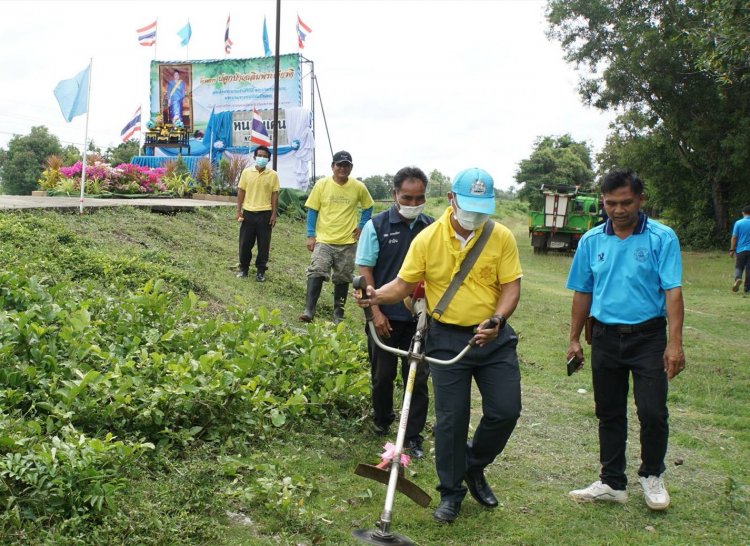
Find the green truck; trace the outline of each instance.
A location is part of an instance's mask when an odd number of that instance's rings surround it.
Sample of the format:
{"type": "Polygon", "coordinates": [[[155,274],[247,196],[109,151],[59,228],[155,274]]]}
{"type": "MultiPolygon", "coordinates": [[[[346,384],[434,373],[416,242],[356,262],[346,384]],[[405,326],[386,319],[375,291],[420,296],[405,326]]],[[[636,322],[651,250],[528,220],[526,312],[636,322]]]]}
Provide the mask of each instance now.
{"type": "Polygon", "coordinates": [[[598,194],[581,192],[578,186],[561,185],[541,185],[540,192],[544,198],[544,211],[529,211],[529,232],[534,254],[545,254],[550,250],[565,252],[572,252],[576,249],[578,242],[583,234],[597,224],[600,219],[600,208],[598,194]]]}

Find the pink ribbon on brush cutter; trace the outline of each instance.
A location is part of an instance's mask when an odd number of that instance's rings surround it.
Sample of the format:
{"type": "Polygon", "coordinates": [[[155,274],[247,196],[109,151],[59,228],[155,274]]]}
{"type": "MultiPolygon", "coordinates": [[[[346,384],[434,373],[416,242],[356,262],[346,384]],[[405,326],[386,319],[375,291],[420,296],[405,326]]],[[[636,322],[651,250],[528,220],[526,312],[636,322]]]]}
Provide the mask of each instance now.
{"type": "MultiPolygon", "coordinates": [[[[382,460],[376,467],[382,469],[389,465],[393,460],[395,453],[395,445],[389,442],[388,442],[383,446],[385,450],[380,456],[382,460]]],[[[406,454],[402,453],[400,457],[400,465],[404,467],[408,466],[410,462],[410,456],[406,454]]]]}

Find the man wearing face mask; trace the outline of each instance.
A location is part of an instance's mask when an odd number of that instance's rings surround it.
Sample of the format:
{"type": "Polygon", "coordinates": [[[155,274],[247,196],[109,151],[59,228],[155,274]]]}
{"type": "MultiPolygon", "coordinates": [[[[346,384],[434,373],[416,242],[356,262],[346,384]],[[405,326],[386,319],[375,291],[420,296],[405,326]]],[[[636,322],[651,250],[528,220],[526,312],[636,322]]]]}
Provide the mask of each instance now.
{"type": "Polygon", "coordinates": [[[484,476],[484,470],[502,452],[514,429],[521,412],[520,374],[516,349],[518,338],[507,321],[514,311],[520,298],[520,280],[522,275],[516,242],[508,227],[495,223],[477,260],[442,313],[437,313],[435,309],[470,250],[476,243],[495,206],[493,179],[485,170],[469,167],[455,177],[449,197],[451,204],[442,216],[414,239],[396,279],[377,289],[367,286],[366,295],[357,301],[361,307],[394,303],[409,295],[419,281],[424,280],[428,312],[432,318],[425,346],[426,355],[443,360],[452,359],[472,338],[477,345],[457,363],[449,366],[431,365],[436,423],[434,428],[436,462],[441,500],[433,515],[437,522],[452,523],[458,515],[467,489],[476,501],[489,508],[497,507],[498,502],[484,476]],[[471,440],[467,442],[470,419],[472,377],[476,381],[482,400],[482,417],[471,440]]]}
{"type": "Polygon", "coordinates": [[[269,148],[261,145],[254,150],[254,167],[243,169],[238,187],[237,204],[237,221],[241,223],[239,241],[239,270],[236,276],[240,278],[247,277],[252,255],[252,249],[257,239],[256,281],[264,282],[270,250],[271,233],[276,222],[277,206],[280,184],[277,172],[267,167],[270,156],[269,148]]]}
{"type": "MultiPolygon", "coordinates": [[[[375,216],[365,224],[359,240],[355,262],[368,285],[379,287],[396,278],[412,240],[435,219],[422,214],[426,199],[427,177],[421,169],[411,166],[400,169],[394,177],[392,195],[394,203],[389,209],[375,216]]],[[[371,370],[373,424],[377,435],[384,436],[395,419],[393,408],[393,389],[400,359],[402,384],[406,386],[409,369],[407,361],[377,347],[366,326],[371,370]]],[[[387,345],[408,351],[416,329],[415,319],[401,301],[391,305],[372,306],[374,326],[379,336],[387,345]]],[[[427,379],[430,371],[422,362],[417,369],[406,432],[406,449],[416,459],[424,456],[421,433],[425,425],[428,408],[428,390],[427,379]]]]}

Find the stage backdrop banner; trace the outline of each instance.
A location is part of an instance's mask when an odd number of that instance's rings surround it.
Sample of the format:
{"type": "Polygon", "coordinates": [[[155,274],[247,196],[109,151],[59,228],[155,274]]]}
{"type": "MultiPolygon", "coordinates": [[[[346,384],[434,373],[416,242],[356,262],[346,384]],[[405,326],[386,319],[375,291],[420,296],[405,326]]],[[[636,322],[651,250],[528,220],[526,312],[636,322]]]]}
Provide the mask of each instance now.
{"type": "MultiPolygon", "coordinates": [[[[171,121],[175,114],[181,115],[183,123],[189,131],[204,130],[212,111],[221,112],[252,111],[253,107],[260,111],[273,109],[274,87],[274,57],[262,57],[260,58],[187,61],[152,61],[150,71],[150,112],[152,120],[161,113],[165,121],[171,121]]],[[[303,106],[299,54],[294,54],[280,55],[279,86],[279,109],[303,106]]]]}
{"type": "MultiPolygon", "coordinates": [[[[253,111],[238,111],[233,113],[232,118],[232,146],[249,146],[252,129],[253,111]]],[[[284,146],[289,144],[287,133],[285,114],[285,110],[280,108],[278,116],[278,146],[284,146]]],[[[266,110],[262,109],[258,109],[269,136],[273,143],[273,108],[266,110]]]]}

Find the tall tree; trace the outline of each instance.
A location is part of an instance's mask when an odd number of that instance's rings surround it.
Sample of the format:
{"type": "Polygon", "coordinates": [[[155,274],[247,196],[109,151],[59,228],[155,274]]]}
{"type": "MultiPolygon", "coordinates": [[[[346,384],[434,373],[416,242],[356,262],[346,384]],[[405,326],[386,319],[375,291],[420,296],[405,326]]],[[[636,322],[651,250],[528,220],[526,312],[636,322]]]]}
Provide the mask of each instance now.
{"type": "Polygon", "coordinates": [[[535,207],[540,206],[542,199],[538,191],[542,184],[561,184],[579,186],[586,188],[590,187],[593,181],[591,151],[586,143],[573,140],[571,136],[567,134],[558,137],[550,136],[539,137],[534,144],[534,148],[529,158],[521,161],[518,170],[515,175],[516,184],[523,185],[517,194],[518,198],[529,202],[530,206],[535,207]]]}
{"type": "Polygon", "coordinates": [[[54,154],[60,155],[62,151],[59,139],[55,136],[50,134],[45,126],[32,127],[29,134],[25,136],[16,135],[9,142],[7,151],[0,156],[0,178],[5,194],[29,195],[37,186],[38,179],[44,169],[47,157],[54,154]]]}
{"type": "Polygon", "coordinates": [[[747,193],[744,175],[750,166],[750,81],[725,85],[700,67],[705,50],[697,45],[694,36],[709,29],[713,19],[704,0],[549,0],[547,13],[551,36],[561,42],[569,62],[575,63],[582,72],[580,92],[585,101],[599,108],[636,113],[643,117],[645,134],[656,133],[668,146],[689,175],[680,188],[694,205],[686,210],[672,210],[676,220],[686,223],[697,216],[713,217],[714,236],[718,240],[726,236],[729,222],[728,209],[734,197],[747,193]]]}

